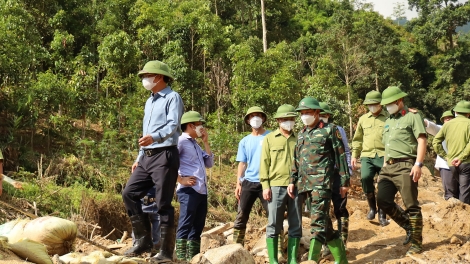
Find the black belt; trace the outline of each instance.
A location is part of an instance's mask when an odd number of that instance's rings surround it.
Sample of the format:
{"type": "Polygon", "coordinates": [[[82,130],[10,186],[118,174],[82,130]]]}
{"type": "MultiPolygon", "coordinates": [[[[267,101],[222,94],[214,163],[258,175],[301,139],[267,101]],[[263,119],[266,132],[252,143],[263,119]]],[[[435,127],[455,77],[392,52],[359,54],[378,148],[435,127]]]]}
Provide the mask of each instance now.
{"type": "Polygon", "coordinates": [[[168,150],[176,148],[176,146],[169,146],[167,147],[156,148],[150,149],[143,149],[144,154],[148,157],[150,157],[165,150],[168,150]]]}
{"type": "Polygon", "coordinates": [[[385,162],[390,165],[400,162],[409,162],[413,163],[414,161],[414,159],[410,158],[392,158],[385,162]]]}

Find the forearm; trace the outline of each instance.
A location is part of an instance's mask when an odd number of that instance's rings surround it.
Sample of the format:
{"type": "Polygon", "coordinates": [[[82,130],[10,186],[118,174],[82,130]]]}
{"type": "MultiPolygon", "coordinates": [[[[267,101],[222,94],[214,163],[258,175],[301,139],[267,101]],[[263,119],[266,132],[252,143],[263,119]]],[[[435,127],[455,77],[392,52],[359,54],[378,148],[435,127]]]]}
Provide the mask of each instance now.
{"type": "Polygon", "coordinates": [[[248,165],[244,162],[239,162],[239,163],[237,171],[237,181],[236,179],[237,184],[241,184],[240,182],[240,178],[244,177],[244,174],[246,170],[247,166],[248,165]]]}
{"type": "Polygon", "coordinates": [[[425,135],[422,135],[417,139],[418,143],[417,153],[416,162],[418,162],[422,163],[424,160],[425,155],[426,153],[427,139],[425,135]]]}

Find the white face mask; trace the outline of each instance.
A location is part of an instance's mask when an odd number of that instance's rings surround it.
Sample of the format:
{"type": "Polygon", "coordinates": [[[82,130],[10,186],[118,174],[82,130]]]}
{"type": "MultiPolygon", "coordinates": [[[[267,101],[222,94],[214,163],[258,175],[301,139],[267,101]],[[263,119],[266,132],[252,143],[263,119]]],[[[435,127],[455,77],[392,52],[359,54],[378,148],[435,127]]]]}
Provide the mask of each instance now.
{"type": "Polygon", "coordinates": [[[324,122],[324,123],[328,123],[328,118],[326,117],[320,117],[320,120],[324,122]]]}
{"type": "Polygon", "coordinates": [[[295,125],[295,121],[287,120],[289,121],[284,121],[280,123],[280,127],[285,130],[287,131],[291,131],[294,127],[295,125]]]}
{"type": "Polygon", "coordinates": [[[157,83],[153,83],[156,77],[157,76],[152,76],[154,77],[147,77],[142,79],[142,84],[146,90],[151,90],[162,80],[160,79],[157,83]]]}
{"type": "Polygon", "coordinates": [[[380,106],[378,105],[369,105],[368,107],[370,112],[374,114],[378,112],[380,110],[380,106]]]}
{"type": "Polygon", "coordinates": [[[301,115],[301,119],[303,123],[303,124],[308,126],[313,124],[314,123],[316,119],[315,116],[311,115],[309,115],[303,114],[305,115],[301,115]]]}
{"type": "Polygon", "coordinates": [[[202,137],[202,131],[203,125],[198,125],[200,126],[196,126],[195,129],[196,133],[198,138],[202,137]]]}
{"type": "Polygon", "coordinates": [[[387,110],[390,114],[396,114],[394,113],[398,112],[399,108],[397,104],[393,103],[394,104],[390,104],[386,106],[387,110]]]}
{"type": "Polygon", "coordinates": [[[256,129],[257,129],[261,126],[263,122],[261,117],[255,116],[251,118],[249,124],[250,122],[250,126],[256,129]]]}

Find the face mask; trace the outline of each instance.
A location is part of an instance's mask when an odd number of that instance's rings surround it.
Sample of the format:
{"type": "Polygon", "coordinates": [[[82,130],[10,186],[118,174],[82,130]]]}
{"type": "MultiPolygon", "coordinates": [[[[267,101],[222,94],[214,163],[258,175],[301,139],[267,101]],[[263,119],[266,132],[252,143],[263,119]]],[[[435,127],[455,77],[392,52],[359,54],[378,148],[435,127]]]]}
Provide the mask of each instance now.
{"type": "Polygon", "coordinates": [[[326,117],[320,117],[320,120],[324,122],[324,123],[328,123],[328,118],[326,117]]]}
{"type": "Polygon", "coordinates": [[[391,104],[386,106],[387,110],[390,114],[395,114],[399,109],[398,105],[394,103],[395,104],[391,104]]]}
{"type": "Polygon", "coordinates": [[[284,121],[280,123],[280,127],[285,130],[287,131],[291,131],[294,127],[295,125],[295,121],[288,120],[290,121],[284,121]]]}
{"type": "Polygon", "coordinates": [[[380,110],[380,106],[376,105],[371,105],[373,106],[368,106],[370,112],[374,114],[378,112],[380,110]]]}
{"type": "Polygon", "coordinates": [[[203,125],[198,125],[200,126],[196,126],[195,129],[196,133],[198,138],[202,137],[202,131],[201,131],[203,127],[203,125]]]}
{"type": "Polygon", "coordinates": [[[313,124],[315,121],[316,120],[315,116],[309,115],[301,115],[301,119],[303,123],[303,124],[308,126],[313,124]]]}
{"type": "Polygon", "coordinates": [[[154,77],[147,77],[142,79],[142,84],[146,90],[150,90],[158,84],[161,80],[161,78],[157,83],[153,83],[155,79],[156,76],[152,76],[154,77]]]}
{"type": "Polygon", "coordinates": [[[257,116],[255,116],[251,118],[249,124],[250,122],[250,126],[256,129],[258,129],[262,124],[262,118],[257,116]]]}

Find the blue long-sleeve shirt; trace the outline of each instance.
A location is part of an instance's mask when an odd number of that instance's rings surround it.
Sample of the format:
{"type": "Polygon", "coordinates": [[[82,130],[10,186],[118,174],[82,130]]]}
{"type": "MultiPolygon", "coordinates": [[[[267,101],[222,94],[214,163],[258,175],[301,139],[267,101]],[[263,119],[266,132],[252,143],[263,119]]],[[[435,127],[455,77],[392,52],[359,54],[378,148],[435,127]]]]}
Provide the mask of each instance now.
{"type": "Polygon", "coordinates": [[[341,135],[343,144],[344,144],[345,154],[346,154],[347,162],[350,174],[351,176],[353,172],[353,170],[352,172],[351,157],[351,152],[348,143],[347,135],[343,127],[339,126],[337,126],[338,129],[341,135]]]}
{"type": "MultiPolygon", "coordinates": [[[[207,183],[206,168],[211,168],[213,165],[213,155],[209,155],[197,144],[196,140],[192,138],[189,134],[183,133],[179,138],[178,144],[178,148],[180,159],[180,165],[178,173],[183,177],[186,176],[195,176],[197,179],[196,184],[192,188],[196,191],[201,194],[207,194],[207,183]]],[[[189,188],[178,183],[177,190],[181,188],[189,188]]]]}
{"type": "Polygon", "coordinates": [[[183,116],[184,106],[181,96],[176,92],[172,90],[170,86],[168,86],[161,91],[151,95],[146,102],[144,111],[143,126],[143,136],[150,134],[154,142],[150,145],[143,147],[141,147],[136,160],[137,162],[143,154],[144,150],[171,146],[176,146],[181,133],[180,124],[182,114],[183,116]]]}

